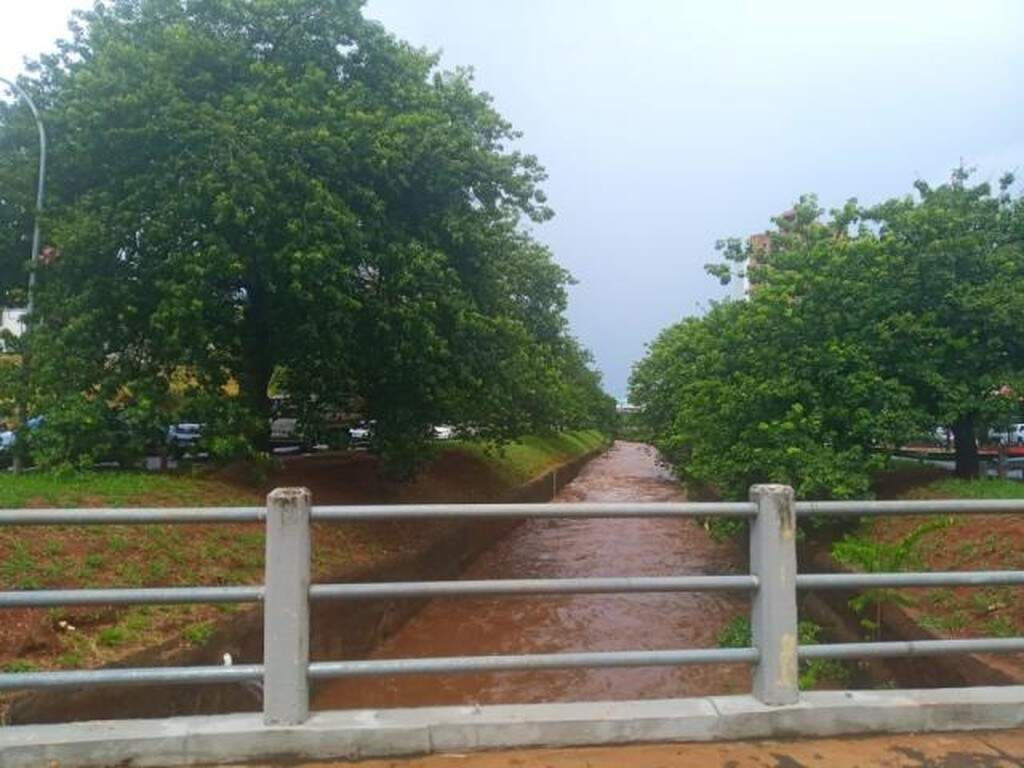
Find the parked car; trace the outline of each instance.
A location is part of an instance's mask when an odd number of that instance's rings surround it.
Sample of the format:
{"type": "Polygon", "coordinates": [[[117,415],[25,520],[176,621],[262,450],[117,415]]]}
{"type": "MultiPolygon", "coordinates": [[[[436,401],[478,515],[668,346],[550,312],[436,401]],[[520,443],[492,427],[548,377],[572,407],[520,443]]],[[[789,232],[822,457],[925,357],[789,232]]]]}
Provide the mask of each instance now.
{"type": "Polygon", "coordinates": [[[452,440],[456,435],[456,428],[450,425],[437,425],[432,428],[433,438],[436,440],[452,440]]]}
{"type": "Polygon", "coordinates": [[[373,435],[373,422],[362,421],[348,429],[349,443],[351,447],[367,447],[371,443],[373,435]]]}
{"type": "Polygon", "coordinates": [[[270,423],[270,439],[272,444],[296,444],[300,442],[298,418],[293,416],[279,416],[272,419],[270,423]]]}
{"type": "Polygon", "coordinates": [[[167,430],[167,441],[169,445],[179,448],[188,448],[196,445],[202,439],[202,425],[198,423],[184,422],[170,425],[167,430]]]}
{"type": "MultiPolygon", "coordinates": [[[[0,457],[3,457],[5,463],[11,456],[17,440],[17,435],[16,431],[9,429],[4,429],[0,434],[0,457]]],[[[32,431],[41,426],[44,422],[44,416],[40,415],[27,419],[25,424],[28,430],[32,431]]]]}
{"type": "Polygon", "coordinates": [[[994,429],[989,432],[989,438],[994,442],[1001,445],[1007,445],[1020,446],[1024,445],[1024,423],[1009,424],[1005,430],[998,430],[994,429]]]}

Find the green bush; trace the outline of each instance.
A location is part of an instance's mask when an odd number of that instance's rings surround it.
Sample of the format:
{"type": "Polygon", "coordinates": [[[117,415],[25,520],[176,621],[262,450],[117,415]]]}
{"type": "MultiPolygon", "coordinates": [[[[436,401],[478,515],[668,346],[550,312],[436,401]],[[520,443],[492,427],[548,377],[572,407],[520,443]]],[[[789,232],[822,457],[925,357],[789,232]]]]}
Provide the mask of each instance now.
{"type": "MultiPolygon", "coordinates": [[[[824,680],[845,682],[849,675],[847,668],[840,662],[832,660],[817,659],[799,662],[799,687],[804,690],[813,688],[824,680]]],[[[716,641],[719,647],[728,648],[750,648],[753,642],[750,620],[746,615],[739,615],[730,620],[716,636],[716,641]]],[[[798,637],[800,645],[813,645],[818,644],[822,628],[812,621],[806,620],[798,623],[798,637]]]]}
{"type": "Polygon", "coordinates": [[[185,629],[183,633],[184,638],[191,644],[199,646],[205,645],[211,638],[215,631],[215,625],[211,622],[202,622],[190,626],[185,629]]]}
{"type": "MultiPolygon", "coordinates": [[[[832,546],[832,557],[838,562],[867,573],[898,572],[921,565],[918,546],[922,538],[929,533],[955,525],[955,518],[947,516],[934,518],[919,525],[908,535],[894,542],[879,541],[872,536],[870,530],[847,534],[832,546]]],[[[850,607],[862,616],[874,607],[874,618],[862,617],[861,624],[875,640],[880,639],[882,627],[882,609],[885,604],[906,605],[910,599],[900,590],[891,588],[866,589],[850,600],[850,607]]]]}

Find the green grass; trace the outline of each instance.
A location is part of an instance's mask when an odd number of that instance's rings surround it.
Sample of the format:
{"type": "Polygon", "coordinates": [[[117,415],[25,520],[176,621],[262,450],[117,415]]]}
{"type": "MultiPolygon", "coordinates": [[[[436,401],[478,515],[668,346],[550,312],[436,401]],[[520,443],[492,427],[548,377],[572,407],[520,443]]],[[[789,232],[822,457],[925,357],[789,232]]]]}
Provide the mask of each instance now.
{"type": "Polygon", "coordinates": [[[993,617],[985,622],[984,626],[986,635],[1002,638],[1015,636],[1018,633],[1013,621],[1006,617],[993,617]]]}
{"type": "Polygon", "coordinates": [[[1024,484],[1018,481],[998,479],[986,479],[970,480],[950,478],[931,482],[906,494],[906,498],[992,499],[1013,499],[1024,498],[1024,484]]]}
{"type": "Polygon", "coordinates": [[[461,441],[451,448],[477,456],[494,467],[501,477],[513,484],[526,482],[542,474],[553,466],[578,457],[604,446],[608,441],[605,435],[595,430],[583,430],[544,436],[529,436],[502,446],[465,441],[461,441]]]}
{"type": "Polygon", "coordinates": [[[124,628],[117,626],[102,629],[98,635],[97,641],[99,645],[106,647],[116,647],[125,643],[129,638],[129,633],[124,628]]]}
{"type": "MultiPolygon", "coordinates": [[[[114,507],[150,504],[157,506],[179,505],[183,506],[240,505],[255,503],[253,494],[242,489],[209,479],[182,473],[155,473],[110,470],[94,472],[32,472],[21,475],[0,474],[0,508],[101,506],[114,507]]],[[[582,430],[540,437],[532,436],[501,446],[460,440],[447,446],[447,450],[461,450],[481,457],[511,483],[521,483],[532,479],[554,465],[590,452],[607,443],[606,437],[596,430],[582,430]]],[[[120,541],[113,541],[110,549],[117,551],[120,541]]]]}
{"type": "Polygon", "coordinates": [[[79,506],[128,506],[144,500],[151,500],[162,503],[188,505],[208,503],[213,491],[218,504],[250,503],[253,497],[244,491],[221,483],[185,474],[167,474],[121,471],[100,471],[96,472],[32,472],[19,475],[4,473],[0,478],[0,508],[16,508],[28,506],[74,507],[79,506]]]}
{"type": "Polygon", "coordinates": [[[197,646],[201,646],[206,644],[214,634],[216,628],[213,622],[202,622],[187,627],[183,632],[184,638],[190,643],[197,646]]]}

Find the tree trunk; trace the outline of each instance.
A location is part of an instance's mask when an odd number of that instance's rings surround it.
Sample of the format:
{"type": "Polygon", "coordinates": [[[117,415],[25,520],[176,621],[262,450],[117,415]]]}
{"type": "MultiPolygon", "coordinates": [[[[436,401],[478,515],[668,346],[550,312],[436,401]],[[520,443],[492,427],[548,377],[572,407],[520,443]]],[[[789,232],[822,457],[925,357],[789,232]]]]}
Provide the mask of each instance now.
{"type": "Polygon", "coordinates": [[[272,367],[264,365],[262,358],[250,362],[246,371],[242,394],[249,403],[252,413],[258,418],[259,428],[252,436],[253,447],[258,451],[265,452],[270,451],[270,438],[271,406],[267,391],[272,372],[272,367]]]}
{"type": "Polygon", "coordinates": [[[269,304],[264,287],[258,279],[253,279],[247,288],[249,297],[243,341],[243,350],[245,358],[241,384],[241,393],[248,403],[252,412],[259,420],[259,428],[252,437],[253,447],[258,451],[270,451],[270,432],[271,406],[268,390],[274,367],[274,361],[270,352],[270,335],[269,304]]]}
{"type": "Polygon", "coordinates": [[[975,427],[974,414],[963,416],[952,425],[955,443],[955,472],[958,478],[975,479],[979,477],[980,464],[978,450],[975,435],[975,427]]]}

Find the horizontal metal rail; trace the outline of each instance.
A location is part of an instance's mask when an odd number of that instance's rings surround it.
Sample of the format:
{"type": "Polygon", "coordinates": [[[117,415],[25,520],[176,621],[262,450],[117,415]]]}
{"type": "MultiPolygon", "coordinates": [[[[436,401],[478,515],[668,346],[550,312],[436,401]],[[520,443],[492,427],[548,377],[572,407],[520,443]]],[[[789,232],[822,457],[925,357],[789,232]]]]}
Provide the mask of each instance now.
{"type": "MultiPolygon", "coordinates": [[[[753,517],[757,507],[751,502],[625,502],[620,503],[498,504],[422,504],[319,506],[313,508],[311,516],[314,521],[441,519],[546,518],[725,517],[753,517]]],[[[0,526],[27,525],[83,525],[106,524],[129,525],[198,523],[237,523],[262,522],[267,514],[264,507],[191,507],[183,508],[59,509],[61,508],[0,510],[0,526]]],[[[840,501],[812,501],[796,502],[795,507],[798,515],[857,516],[943,514],[995,514],[1024,513],[1024,500],[995,500],[840,501]]]]}
{"type": "Polygon", "coordinates": [[[982,653],[1009,653],[1024,652],[1024,638],[983,638],[975,639],[926,640],[808,645],[801,645],[798,650],[799,659],[845,659],[858,658],[926,656],[982,653]]]}
{"type": "Polygon", "coordinates": [[[263,599],[264,590],[263,586],[225,586],[221,587],[140,588],[124,589],[36,590],[0,592],[0,608],[48,607],[55,606],[103,605],[159,604],[200,604],[257,602],[263,599]]]}
{"type": "Polygon", "coordinates": [[[313,521],[330,522],[379,520],[484,519],[551,518],[617,518],[718,517],[754,517],[757,507],[749,502],[727,502],[721,503],[693,502],[642,503],[622,502],[618,503],[566,503],[544,504],[516,503],[492,504],[428,504],[317,506],[312,508],[311,517],[313,521]]]}
{"type": "Polygon", "coordinates": [[[728,575],[722,576],[635,577],[498,580],[465,580],[422,582],[400,582],[333,584],[313,584],[309,593],[312,599],[335,600],[353,600],[383,598],[422,598],[445,597],[502,596],[558,594],[629,593],[689,591],[732,590],[750,591],[757,588],[757,578],[751,575],[728,575]]]}
{"type": "Polygon", "coordinates": [[[1024,571],[968,571],[963,572],[865,573],[831,573],[797,574],[796,585],[798,589],[857,589],[887,587],[983,586],[1004,585],[1024,585],[1024,571]]]}
{"type": "Polygon", "coordinates": [[[800,516],[818,515],[839,516],[892,516],[950,514],[1001,514],[1024,513],[1024,499],[1008,500],[999,499],[953,500],[869,501],[799,501],[795,503],[796,513],[800,516]]]}
{"type": "Polygon", "coordinates": [[[131,525],[209,523],[240,523],[261,522],[266,519],[266,509],[262,507],[196,507],[190,508],[58,509],[34,509],[0,510],[0,526],[75,525],[131,525]]]}
{"type": "Polygon", "coordinates": [[[71,590],[63,589],[0,592],[0,608],[99,605],[265,602],[265,664],[226,666],[47,671],[0,674],[0,691],[119,685],[227,683],[264,683],[264,716],[267,724],[301,724],[308,715],[308,681],[328,678],[417,674],[484,673],[551,669],[637,667],[733,663],[753,664],[753,694],[767,706],[798,702],[797,659],[844,659],[982,653],[1024,653],[1024,637],[794,646],[797,624],[795,585],[799,589],[844,589],[1024,585],[1024,571],[798,574],[796,567],[794,515],[867,516],[994,514],[1024,513],[1024,500],[957,500],[794,502],[792,489],[781,486],[754,486],[749,502],[614,503],[314,506],[306,489],[278,489],[269,495],[267,507],[0,510],[0,525],[132,525],[206,523],[266,523],[268,550],[279,553],[266,559],[266,585],[71,590]],[[378,582],[310,585],[309,522],[334,523],[350,521],[635,518],[696,518],[700,517],[757,518],[758,524],[751,527],[751,574],[378,582]],[[458,657],[321,661],[307,663],[309,628],[307,601],[587,594],[665,593],[730,589],[751,593],[751,623],[759,648],[714,648],[555,653],[458,657]]]}
{"type": "Polygon", "coordinates": [[[239,665],[233,666],[168,667],[28,672],[0,674],[0,692],[31,688],[38,689],[62,689],[92,686],[160,684],[200,684],[231,683],[262,680],[264,665],[239,665]]]}
{"type": "Polygon", "coordinates": [[[600,668],[666,666],[721,663],[752,663],[758,660],[758,651],[753,648],[708,649],[592,652],[519,655],[424,658],[420,659],[389,659],[323,662],[314,662],[309,665],[308,676],[312,680],[342,677],[450,673],[469,673],[558,669],[588,667],[600,668]]]}

